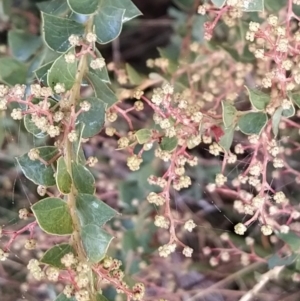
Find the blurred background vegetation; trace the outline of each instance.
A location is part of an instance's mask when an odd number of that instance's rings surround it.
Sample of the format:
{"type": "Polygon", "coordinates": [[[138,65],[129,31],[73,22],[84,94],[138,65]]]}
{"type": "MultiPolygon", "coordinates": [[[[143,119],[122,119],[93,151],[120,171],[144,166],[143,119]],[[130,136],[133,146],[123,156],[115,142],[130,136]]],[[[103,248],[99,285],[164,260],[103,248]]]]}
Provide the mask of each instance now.
{"type": "MultiPolygon", "coordinates": [[[[155,300],[159,297],[172,301],[183,300],[210,301],[237,300],[255,284],[260,275],[261,267],[257,265],[243,266],[232,258],[230,262],[212,268],[201,250],[207,245],[223,247],[219,237],[225,230],[240,249],[245,247],[244,239],[233,234],[233,226],[240,221],[240,216],[232,210],[232,201],[220,196],[206,194],[204,189],[207,184],[214,181],[214,175],[221,170],[221,161],[209,154],[205,147],[198,148],[194,153],[199,156],[199,165],[187,172],[193,180],[193,185],[179,194],[173,193],[173,209],[178,218],[193,218],[198,225],[197,230],[192,233],[179,233],[179,237],[195,250],[191,260],[182,257],[180,251],[167,259],[158,257],[155,251],[166,239],[167,232],[157,230],[153,223],[153,218],[156,213],[155,209],[146,202],[145,197],[154,189],[147,184],[147,177],[151,174],[162,174],[165,165],[155,159],[152,151],[146,153],[142,168],[136,172],[129,172],[126,166],[126,153],[115,151],[117,142],[101,133],[87,143],[85,150],[87,156],[94,155],[99,159],[99,163],[92,170],[97,179],[97,192],[100,198],[123,214],[111,222],[107,227],[116,237],[110,250],[112,256],[122,259],[129,283],[131,278],[146,283],[148,300],[155,300]],[[192,300],[188,297],[201,289],[202,293],[192,300]]],[[[192,41],[203,43],[203,24],[206,17],[193,14],[200,1],[186,0],[133,0],[137,7],[143,12],[143,16],[126,23],[119,38],[112,43],[99,48],[107,63],[112,62],[120,68],[124,68],[124,62],[128,63],[145,76],[149,71],[146,66],[147,59],[165,55],[172,59],[176,66],[176,61],[192,41]],[[185,39],[190,35],[190,40],[185,39]]],[[[33,79],[33,72],[40,63],[46,50],[42,44],[40,15],[36,4],[42,1],[26,0],[1,0],[0,5],[0,81],[11,83],[30,83],[33,79]],[[11,32],[26,31],[29,39],[24,40],[13,37],[11,32]],[[7,57],[14,57],[13,62],[7,57]]],[[[23,125],[15,122],[8,115],[2,114],[0,121],[0,224],[11,229],[17,229],[21,226],[17,213],[20,208],[26,207],[38,200],[35,186],[23,176],[16,164],[14,157],[23,154],[36,145],[42,145],[47,142],[42,139],[35,139],[26,132],[23,125]]],[[[50,243],[60,243],[63,239],[51,237],[52,241],[41,232],[37,232],[38,246],[37,251],[28,251],[23,248],[25,236],[17,240],[12,249],[13,256],[0,267],[0,301],[42,301],[53,300],[62,286],[49,283],[40,284],[31,279],[27,274],[26,265],[30,258],[38,258],[50,243]]],[[[270,284],[255,300],[290,301],[299,299],[299,285],[290,282],[291,271],[283,273],[280,280],[270,284]]],[[[266,238],[258,233],[254,233],[256,240],[256,250],[262,257],[274,253],[274,248],[266,238]]],[[[136,128],[145,127],[152,112],[148,110],[138,113],[132,113],[132,119],[136,128]]],[[[104,291],[109,300],[119,300],[114,290],[104,286],[104,291]]],[[[216,33],[220,41],[225,37],[220,24],[216,33]]],[[[233,178],[238,174],[238,169],[232,169],[229,176],[233,178]]],[[[132,99],[124,102],[124,109],[132,106],[132,99]]],[[[120,119],[117,127],[122,128],[126,124],[120,119]]],[[[113,82],[114,88],[119,88],[118,82],[113,82]]],[[[125,84],[122,88],[131,88],[125,84]]],[[[111,73],[112,79],[117,74],[111,73]]]]}

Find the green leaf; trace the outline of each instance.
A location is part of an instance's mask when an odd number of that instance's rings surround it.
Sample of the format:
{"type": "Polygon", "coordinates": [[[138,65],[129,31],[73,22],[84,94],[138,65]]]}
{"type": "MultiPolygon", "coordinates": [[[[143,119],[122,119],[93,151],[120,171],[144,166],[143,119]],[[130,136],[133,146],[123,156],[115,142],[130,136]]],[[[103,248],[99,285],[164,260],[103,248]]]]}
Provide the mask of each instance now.
{"type": "Polygon", "coordinates": [[[20,61],[24,62],[28,60],[31,56],[35,54],[37,51],[42,45],[42,41],[40,37],[35,35],[33,35],[24,31],[12,30],[11,29],[8,33],[8,44],[10,49],[13,56],[20,61]]]}
{"type": "Polygon", "coordinates": [[[72,234],[73,230],[72,219],[66,202],[61,199],[49,197],[42,200],[34,204],[31,208],[35,216],[40,227],[47,233],[57,235],[68,235],[72,234]]]}
{"type": "Polygon", "coordinates": [[[120,198],[122,201],[122,205],[124,205],[124,207],[123,211],[127,213],[132,213],[136,212],[137,208],[137,207],[133,206],[132,203],[133,200],[136,199],[140,201],[145,198],[146,194],[145,190],[141,188],[138,181],[136,180],[130,180],[128,181],[122,181],[119,186],[120,198]]]}
{"type": "Polygon", "coordinates": [[[2,82],[7,85],[12,86],[18,84],[22,84],[26,83],[27,72],[27,68],[26,65],[13,58],[7,57],[4,57],[0,58],[0,82],[2,82]]]}
{"type": "Polygon", "coordinates": [[[255,109],[260,110],[260,111],[265,109],[269,103],[271,98],[270,95],[264,93],[259,90],[255,89],[251,89],[246,86],[245,86],[249,94],[249,98],[252,105],[255,109]]]}
{"type": "Polygon", "coordinates": [[[61,258],[65,255],[69,253],[74,253],[74,250],[72,246],[68,244],[59,244],[61,245],[57,245],[46,251],[46,252],[41,259],[40,262],[51,266],[56,267],[60,269],[66,269],[66,268],[61,262],[61,258]]]}
{"type": "MultiPolygon", "coordinates": [[[[46,186],[52,186],[56,184],[54,176],[54,171],[52,166],[46,165],[39,160],[33,161],[29,159],[28,154],[22,156],[17,158],[16,159],[20,166],[25,176],[36,184],[46,186]]],[[[44,146],[42,147],[38,147],[40,157],[46,161],[48,161],[58,154],[58,151],[56,147],[48,146],[44,146]]]]}
{"type": "Polygon", "coordinates": [[[88,81],[89,81],[93,88],[95,92],[96,97],[103,101],[107,106],[107,110],[109,108],[117,102],[118,100],[115,94],[98,76],[92,73],[89,73],[87,76],[88,81]]]}
{"type": "Polygon", "coordinates": [[[286,233],[282,233],[278,232],[274,234],[282,240],[290,247],[293,252],[295,252],[299,253],[300,249],[300,237],[293,232],[286,233]]]}
{"type": "Polygon", "coordinates": [[[79,218],[82,226],[86,225],[91,224],[101,227],[115,216],[117,215],[117,212],[109,206],[102,201],[98,199],[93,195],[80,193],[76,197],[76,206],[79,218]]]}
{"type": "Polygon", "coordinates": [[[298,256],[299,255],[294,254],[287,256],[283,258],[279,257],[277,254],[273,254],[268,260],[268,265],[269,269],[272,269],[277,266],[286,266],[290,265],[294,263],[298,256]]]}
{"type": "Polygon", "coordinates": [[[72,34],[80,36],[84,34],[84,25],[76,22],[72,20],[65,18],[58,17],[50,14],[42,13],[43,29],[43,33],[44,39],[49,48],[57,52],[66,52],[71,46],[68,40],[72,34]]]}
{"type": "Polygon", "coordinates": [[[126,63],[126,71],[128,75],[130,83],[134,85],[140,85],[143,80],[143,76],[140,75],[130,64],[126,63]]]}
{"type": "Polygon", "coordinates": [[[109,301],[106,297],[100,294],[97,294],[96,299],[96,301],[109,301]]]}
{"type": "Polygon", "coordinates": [[[88,260],[92,263],[96,263],[102,260],[106,254],[110,243],[112,241],[113,237],[109,234],[97,226],[95,225],[90,224],[83,227],[82,226],[81,235],[82,241],[88,260]]]}
{"type": "Polygon", "coordinates": [[[139,245],[138,239],[137,239],[136,235],[135,230],[127,230],[124,234],[123,232],[122,247],[122,252],[123,250],[124,254],[129,254],[127,253],[133,250],[136,250],[139,245]]]}
{"type": "Polygon", "coordinates": [[[138,9],[132,1],[133,0],[110,0],[106,2],[110,2],[110,5],[116,7],[120,9],[125,9],[125,12],[122,21],[123,23],[128,21],[140,15],[142,15],[141,11],[138,9]]]}
{"type": "Polygon", "coordinates": [[[223,147],[226,151],[229,151],[232,144],[232,143],[234,136],[235,125],[231,125],[233,126],[224,129],[224,135],[220,137],[219,145],[223,147]]]}
{"type": "Polygon", "coordinates": [[[74,12],[79,14],[86,15],[92,14],[97,10],[99,5],[100,5],[99,0],[84,0],[86,1],[78,0],[67,0],[69,6],[74,12]]]}
{"type": "MultiPolygon", "coordinates": [[[[66,90],[70,90],[73,86],[75,82],[75,80],[77,69],[77,62],[75,59],[74,63],[67,63],[65,59],[65,54],[64,54],[57,58],[48,72],[47,81],[48,85],[53,89],[57,83],[64,84],[66,90]]],[[[75,49],[73,48],[68,52],[75,54],[75,49]]]]}
{"type": "Polygon", "coordinates": [[[45,1],[37,3],[36,4],[40,11],[47,14],[59,16],[62,15],[66,15],[69,9],[69,7],[66,1],[57,0],[53,0],[51,1],[45,1]]]}
{"type": "Polygon", "coordinates": [[[39,67],[39,68],[34,71],[36,77],[39,82],[47,86],[47,78],[48,72],[50,69],[54,61],[53,61],[39,67]]]}
{"type": "Polygon", "coordinates": [[[77,141],[73,142],[72,145],[72,160],[73,160],[78,163],[85,165],[86,161],[85,157],[81,143],[81,140],[83,132],[85,125],[81,122],[80,122],[76,124],[76,128],[75,128],[77,135],[78,138],[77,141]]]}
{"type": "Polygon", "coordinates": [[[292,103],[289,109],[283,109],[282,113],[282,117],[283,116],[287,118],[289,118],[295,115],[295,108],[293,104],[292,103]]]}
{"type": "Polygon", "coordinates": [[[282,107],[279,107],[274,113],[272,117],[272,130],[275,137],[278,135],[279,129],[279,124],[281,120],[282,112],[283,111],[282,107]]]}
{"type": "Polygon", "coordinates": [[[164,137],[161,142],[160,145],[161,150],[171,152],[175,150],[178,144],[178,140],[177,137],[171,137],[173,138],[165,137],[164,137]]]}
{"type": "Polygon", "coordinates": [[[244,9],[242,10],[249,12],[254,12],[258,11],[259,12],[264,11],[264,0],[254,0],[248,1],[250,0],[244,0],[244,9]]]}
{"type": "Polygon", "coordinates": [[[173,0],[174,3],[180,8],[185,10],[189,10],[193,8],[194,2],[194,0],[173,0]]]}
{"type": "Polygon", "coordinates": [[[61,294],[60,293],[54,301],[75,301],[78,300],[74,297],[69,298],[65,295],[62,293],[61,294]]]}
{"type": "MultiPolygon", "coordinates": [[[[83,131],[82,137],[85,138],[92,137],[99,133],[103,127],[103,126],[105,122],[105,117],[106,105],[103,101],[98,98],[92,97],[84,99],[83,99],[79,102],[88,101],[91,105],[91,107],[89,111],[83,112],[78,116],[77,121],[81,122],[85,125],[83,131]]],[[[79,110],[81,106],[78,106],[77,110],[79,110]]]]}
{"type": "Polygon", "coordinates": [[[261,112],[250,112],[240,117],[239,121],[238,119],[238,124],[240,131],[247,135],[255,134],[259,135],[267,123],[268,119],[267,115],[265,113],[261,112]]]}
{"type": "Polygon", "coordinates": [[[81,193],[94,194],[95,190],[95,181],[94,177],[91,173],[86,167],[81,164],[74,162],[72,162],[72,177],[74,186],[75,186],[79,193],[81,193]]]}
{"type": "Polygon", "coordinates": [[[222,8],[224,5],[226,1],[227,0],[211,0],[214,5],[219,8],[222,8]]]}
{"type": "Polygon", "coordinates": [[[225,127],[225,128],[229,128],[230,127],[236,122],[237,111],[235,107],[231,104],[223,101],[222,104],[222,116],[225,127]]]}
{"type": "MultiPolygon", "coordinates": [[[[107,69],[108,68],[104,67],[100,70],[101,69],[92,69],[90,66],[91,61],[94,59],[92,56],[88,56],[89,73],[93,74],[97,77],[102,81],[108,83],[110,83],[110,81],[107,69]]],[[[97,49],[95,49],[95,53],[97,58],[103,58],[103,57],[99,50],[97,49]]]]}
{"type": "Polygon", "coordinates": [[[66,194],[70,193],[72,184],[72,180],[70,175],[67,170],[67,165],[66,167],[65,159],[62,157],[60,157],[57,162],[56,181],[57,186],[59,190],[62,194],[66,194]]]}
{"type": "Polygon", "coordinates": [[[142,129],[138,130],[135,134],[135,135],[139,144],[144,144],[148,142],[151,138],[152,134],[152,131],[148,129],[142,129]]]}
{"type": "Polygon", "coordinates": [[[32,120],[31,115],[27,114],[24,118],[24,125],[27,131],[32,134],[36,137],[40,139],[46,137],[48,134],[39,129],[32,120]]]}
{"type": "Polygon", "coordinates": [[[291,94],[290,97],[292,101],[296,104],[299,109],[300,107],[300,94],[296,93],[298,94],[294,93],[296,94],[291,94]]]}
{"type": "Polygon", "coordinates": [[[168,61],[168,72],[170,73],[174,73],[178,68],[178,62],[176,59],[176,54],[173,49],[165,47],[166,48],[159,48],[161,47],[157,48],[159,53],[161,57],[167,59],[168,61]]]}
{"type": "Polygon", "coordinates": [[[269,11],[273,12],[277,12],[286,5],[286,0],[275,0],[277,1],[271,0],[264,0],[266,9],[269,11]]]}
{"type": "Polygon", "coordinates": [[[103,4],[100,8],[97,14],[94,15],[94,20],[95,32],[97,36],[97,41],[101,44],[105,44],[110,42],[115,39],[119,36],[121,32],[124,15],[126,10],[115,7],[108,4],[103,4]]]}

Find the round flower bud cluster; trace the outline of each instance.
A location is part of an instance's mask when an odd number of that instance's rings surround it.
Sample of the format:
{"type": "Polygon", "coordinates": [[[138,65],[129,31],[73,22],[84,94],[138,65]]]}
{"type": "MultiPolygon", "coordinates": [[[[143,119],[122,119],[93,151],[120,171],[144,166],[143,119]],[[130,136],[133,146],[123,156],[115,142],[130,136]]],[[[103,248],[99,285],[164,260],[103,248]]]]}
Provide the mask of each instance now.
{"type": "Polygon", "coordinates": [[[1,84],[0,85],[0,97],[4,97],[5,96],[9,93],[9,89],[8,86],[1,84]]]}
{"type": "Polygon", "coordinates": [[[131,156],[127,158],[127,166],[128,166],[130,170],[134,171],[139,170],[140,166],[140,164],[144,161],[139,156],[134,154],[134,155],[131,156]]]}
{"type": "Polygon", "coordinates": [[[155,226],[166,229],[170,229],[169,228],[170,223],[168,219],[163,216],[157,215],[155,216],[155,220],[154,222],[155,226]]]}
{"type": "Polygon", "coordinates": [[[272,228],[271,226],[266,224],[265,226],[264,224],[261,228],[261,232],[266,236],[268,236],[272,234],[273,232],[272,228]]]}
{"type": "Polygon", "coordinates": [[[31,259],[28,264],[27,267],[30,272],[35,279],[39,281],[43,278],[44,278],[45,274],[44,273],[39,265],[39,261],[35,259],[31,259]]]}
{"type": "Polygon", "coordinates": [[[72,47],[73,46],[77,46],[81,43],[80,42],[79,36],[72,34],[68,39],[68,40],[72,47]]]}
{"type": "Polygon", "coordinates": [[[11,115],[11,117],[15,120],[22,120],[23,116],[22,114],[22,110],[18,108],[19,109],[13,109],[11,115]]]}
{"type": "Polygon", "coordinates": [[[160,195],[154,192],[151,192],[147,197],[148,202],[152,204],[154,204],[158,206],[163,206],[166,201],[166,199],[160,195]]]}
{"type": "Polygon", "coordinates": [[[252,199],[252,204],[255,208],[259,209],[260,208],[264,205],[265,200],[264,197],[257,196],[252,199]]]}
{"type": "Polygon", "coordinates": [[[72,297],[74,293],[74,289],[72,285],[66,285],[63,291],[63,293],[67,298],[71,298],[72,297]]]}
{"type": "Polygon", "coordinates": [[[285,195],[282,191],[278,191],[280,192],[276,192],[273,197],[274,201],[279,204],[287,202],[288,200],[285,195]]]}
{"type": "Polygon", "coordinates": [[[76,131],[77,130],[73,130],[69,132],[67,136],[69,141],[72,142],[76,142],[78,139],[78,135],[76,131]]]}
{"type": "Polygon", "coordinates": [[[228,158],[227,159],[228,164],[232,164],[236,163],[237,159],[237,156],[234,154],[229,154],[228,158]]]}
{"type": "Polygon", "coordinates": [[[12,94],[17,97],[23,97],[25,93],[26,87],[27,86],[23,85],[18,84],[14,86],[11,91],[12,94]]]}
{"type": "Polygon", "coordinates": [[[106,135],[110,136],[111,137],[116,133],[116,129],[112,127],[106,127],[105,130],[106,135]]]}
{"type": "Polygon", "coordinates": [[[260,176],[262,171],[262,166],[261,162],[258,162],[254,164],[250,167],[249,172],[251,175],[256,176],[260,176]]]}
{"type": "Polygon", "coordinates": [[[244,234],[247,230],[247,228],[244,224],[240,223],[239,223],[235,225],[234,230],[236,234],[240,235],[244,235],[244,234]]]}
{"type": "Polygon", "coordinates": [[[230,259],[230,253],[226,251],[222,251],[220,254],[220,257],[223,262],[228,262],[230,259]]]}
{"type": "MultiPolygon", "coordinates": [[[[139,100],[144,94],[145,93],[141,90],[139,89],[135,89],[137,90],[134,90],[133,95],[134,98],[139,100]]],[[[137,111],[136,104],[135,106],[135,107],[137,111]]],[[[141,103],[143,104],[142,101],[141,103]]]]}
{"type": "Polygon", "coordinates": [[[142,300],[144,296],[145,292],[145,288],[143,283],[136,283],[133,287],[132,289],[133,293],[133,300],[138,301],[142,300]]]}
{"type": "Polygon", "coordinates": [[[36,240],[32,239],[28,239],[27,241],[26,239],[25,246],[24,244],[25,249],[30,250],[34,250],[36,247],[36,240]]]}
{"type": "Polygon", "coordinates": [[[41,196],[45,196],[47,192],[47,187],[40,185],[37,187],[37,193],[41,196]]]}
{"type": "Polygon", "coordinates": [[[65,57],[65,61],[69,64],[71,64],[75,62],[76,58],[76,57],[73,53],[69,52],[70,53],[65,54],[64,59],[65,57]]]}
{"type": "Polygon", "coordinates": [[[165,97],[165,94],[164,94],[162,89],[161,88],[157,88],[153,90],[153,94],[151,100],[153,103],[159,106],[163,101],[165,97]]]}
{"type": "Polygon", "coordinates": [[[117,144],[118,142],[118,148],[121,149],[128,147],[130,142],[128,138],[126,137],[122,137],[118,140],[117,144]]]}
{"type": "Polygon", "coordinates": [[[29,215],[29,213],[27,209],[25,208],[23,208],[19,210],[19,218],[25,220],[27,220],[29,215]]]}
{"type": "Polygon", "coordinates": [[[226,183],[227,179],[227,177],[222,174],[221,175],[220,173],[216,175],[215,182],[217,186],[217,187],[221,187],[222,186],[226,183]]]}
{"type": "Polygon", "coordinates": [[[166,162],[170,160],[172,156],[172,154],[170,152],[161,150],[161,148],[157,148],[156,150],[155,148],[155,156],[161,159],[166,162]]]}
{"type": "Polygon", "coordinates": [[[61,111],[56,111],[53,116],[53,120],[56,122],[61,122],[59,121],[63,120],[64,116],[64,113],[61,111]]]}
{"type": "Polygon", "coordinates": [[[256,144],[259,142],[259,136],[254,134],[249,136],[248,135],[248,139],[250,143],[255,145],[256,144]]]}
{"type": "Polygon", "coordinates": [[[88,286],[89,282],[89,278],[87,273],[85,272],[87,271],[81,271],[75,276],[75,280],[78,287],[82,289],[82,288],[86,288],[88,286]]]}
{"type": "Polygon", "coordinates": [[[75,292],[75,297],[77,301],[90,301],[90,298],[88,290],[84,289],[82,289],[75,292]]]}
{"type": "Polygon", "coordinates": [[[61,262],[65,267],[70,268],[71,266],[76,264],[77,263],[77,259],[75,257],[73,253],[69,253],[65,254],[61,259],[61,262]]]}
{"type": "Polygon", "coordinates": [[[47,132],[49,135],[49,136],[53,138],[54,137],[58,136],[60,133],[60,128],[58,126],[50,125],[47,131],[47,132]]]}
{"type": "Polygon", "coordinates": [[[65,92],[66,91],[64,83],[57,83],[54,87],[54,89],[55,93],[60,94],[65,92]]]}
{"type": "Polygon", "coordinates": [[[238,154],[243,154],[244,153],[244,149],[242,145],[240,144],[236,144],[234,150],[235,153],[238,154]]]}
{"type": "Polygon", "coordinates": [[[90,63],[90,67],[95,70],[98,69],[100,70],[106,66],[105,61],[105,59],[101,57],[102,58],[97,58],[91,61],[90,63]]]}
{"type": "Polygon", "coordinates": [[[183,188],[188,188],[191,184],[191,179],[190,177],[185,175],[186,176],[181,176],[178,178],[174,180],[172,184],[174,189],[178,191],[182,189],[183,188]]]}
{"type": "Polygon", "coordinates": [[[176,244],[168,244],[161,246],[158,248],[159,256],[163,257],[167,257],[176,250],[176,244]]]}
{"type": "Polygon", "coordinates": [[[160,177],[156,177],[152,175],[148,177],[148,181],[150,185],[156,185],[162,188],[164,188],[166,186],[167,182],[164,178],[160,177]]]}
{"type": "Polygon", "coordinates": [[[221,155],[220,154],[222,151],[223,153],[223,150],[221,146],[220,146],[215,142],[209,146],[209,153],[215,156],[221,155]]]}
{"type": "Polygon", "coordinates": [[[219,262],[218,258],[214,257],[211,257],[209,261],[209,264],[213,267],[217,266],[219,263],[219,262]]]}
{"type": "Polygon", "coordinates": [[[187,146],[190,150],[191,149],[197,146],[201,143],[201,136],[199,135],[194,135],[190,136],[187,140],[187,146]]]}
{"type": "Polygon", "coordinates": [[[278,158],[274,158],[273,163],[274,168],[283,168],[284,166],[284,161],[282,159],[278,158]]]}
{"type": "Polygon", "coordinates": [[[9,254],[9,253],[6,252],[0,248],[0,261],[4,261],[8,258],[9,254]]]}
{"type": "Polygon", "coordinates": [[[46,275],[47,279],[51,281],[56,282],[58,281],[59,275],[60,272],[58,268],[52,267],[48,267],[46,271],[46,275]]]}
{"type": "Polygon", "coordinates": [[[141,101],[135,101],[134,103],[134,107],[136,111],[142,111],[144,108],[144,103],[141,101]]]}
{"type": "Polygon", "coordinates": [[[0,98],[0,111],[3,111],[7,109],[7,100],[3,98],[0,98]]]}
{"type": "Polygon", "coordinates": [[[242,253],[241,256],[241,264],[244,266],[248,266],[250,263],[250,258],[248,254],[246,253],[242,253]]]}
{"type": "Polygon", "coordinates": [[[189,247],[184,247],[183,251],[182,252],[185,257],[192,257],[193,249],[189,247]]]}
{"type": "Polygon", "coordinates": [[[89,158],[88,156],[87,162],[86,162],[89,167],[93,167],[98,163],[98,159],[96,157],[90,156],[89,158]]]}
{"type": "Polygon", "coordinates": [[[196,225],[192,219],[191,219],[187,221],[186,221],[184,225],[184,229],[190,232],[194,231],[193,230],[196,226],[196,225]]]}
{"type": "Polygon", "coordinates": [[[86,38],[87,42],[92,43],[96,42],[97,38],[96,34],[92,33],[93,32],[89,32],[86,34],[86,38]]]}
{"type": "Polygon", "coordinates": [[[90,102],[86,101],[84,101],[80,103],[81,110],[86,112],[90,110],[91,106],[90,102]]]}
{"type": "Polygon", "coordinates": [[[106,118],[109,122],[113,122],[117,120],[118,115],[114,112],[112,112],[108,111],[107,113],[106,111],[106,118]]]}

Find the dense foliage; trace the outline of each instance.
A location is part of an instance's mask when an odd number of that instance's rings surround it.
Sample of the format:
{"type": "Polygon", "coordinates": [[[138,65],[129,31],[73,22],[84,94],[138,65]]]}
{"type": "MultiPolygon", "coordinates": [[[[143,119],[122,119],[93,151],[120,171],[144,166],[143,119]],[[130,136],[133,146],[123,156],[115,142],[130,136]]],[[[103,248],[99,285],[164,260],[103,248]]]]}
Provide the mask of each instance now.
{"type": "MultiPolygon", "coordinates": [[[[168,19],[150,22],[142,17],[142,11],[130,0],[61,0],[17,2],[2,0],[0,25],[7,33],[7,44],[2,44],[0,60],[1,159],[1,198],[10,205],[3,204],[0,257],[6,281],[26,283],[19,293],[37,295],[37,289],[43,290],[43,300],[69,301],[142,300],[204,300],[208,296],[221,300],[286,300],[299,290],[300,274],[300,210],[298,202],[300,177],[299,165],[300,101],[300,0],[213,0],[209,1],[175,0],[168,6],[168,19]],[[122,59],[121,32],[128,33],[148,22],[155,29],[155,36],[163,34],[156,29],[166,24],[173,29],[168,45],[160,47],[153,57],[142,57],[144,65],[129,63],[122,59]],[[27,270],[14,280],[16,265],[26,266],[27,270]],[[21,220],[16,223],[15,210],[21,220]],[[203,281],[205,288],[198,285],[203,281]]],[[[5,300],[16,300],[9,287],[1,289],[5,300]]],[[[138,43],[132,38],[129,50],[133,52],[138,43]]]]}

